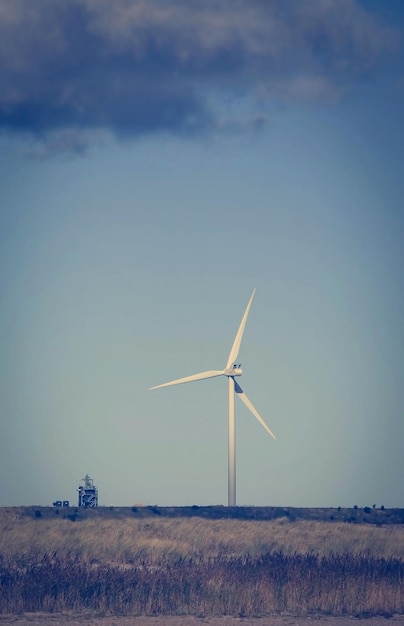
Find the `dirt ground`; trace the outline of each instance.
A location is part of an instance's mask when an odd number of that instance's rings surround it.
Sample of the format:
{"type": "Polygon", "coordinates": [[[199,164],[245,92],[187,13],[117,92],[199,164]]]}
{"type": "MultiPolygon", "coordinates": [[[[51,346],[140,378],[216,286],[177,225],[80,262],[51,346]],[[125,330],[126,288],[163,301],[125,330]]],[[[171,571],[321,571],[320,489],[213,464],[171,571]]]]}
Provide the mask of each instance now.
{"type": "Polygon", "coordinates": [[[388,618],[376,617],[361,619],[353,617],[334,617],[318,616],[304,617],[280,616],[253,618],[244,618],[227,616],[221,617],[168,616],[147,617],[143,616],[105,617],[97,617],[87,614],[47,614],[32,613],[20,615],[0,615],[0,626],[11,624],[15,626],[54,626],[70,624],[72,626],[400,626],[404,625],[404,615],[388,618]]]}

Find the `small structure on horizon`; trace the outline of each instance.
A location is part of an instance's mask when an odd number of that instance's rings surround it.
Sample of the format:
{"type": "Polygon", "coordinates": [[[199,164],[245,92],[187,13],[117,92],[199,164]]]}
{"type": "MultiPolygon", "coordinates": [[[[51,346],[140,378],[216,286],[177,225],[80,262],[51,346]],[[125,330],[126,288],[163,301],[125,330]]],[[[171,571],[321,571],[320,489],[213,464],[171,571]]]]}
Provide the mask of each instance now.
{"type": "Polygon", "coordinates": [[[94,485],[94,481],[88,474],[81,480],[85,484],[78,487],[78,506],[88,508],[94,508],[98,506],[98,488],[94,485]]]}

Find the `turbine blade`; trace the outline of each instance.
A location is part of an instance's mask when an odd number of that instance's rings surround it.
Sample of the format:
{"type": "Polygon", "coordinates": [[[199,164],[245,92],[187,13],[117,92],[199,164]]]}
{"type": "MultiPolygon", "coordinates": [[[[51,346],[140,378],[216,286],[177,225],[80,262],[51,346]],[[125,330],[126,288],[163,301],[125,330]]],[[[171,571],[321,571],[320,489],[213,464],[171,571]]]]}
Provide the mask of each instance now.
{"type": "Polygon", "coordinates": [[[241,388],[235,380],[235,392],[241,400],[261,424],[274,439],[276,439],[275,435],[271,431],[257,411],[251,402],[241,388]]]}
{"type": "Polygon", "coordinates": [[[174,380],[160,385],[149,388],[149,390],[152,390],[160,388],[174,385],[206,379],[223,375],[223,370],[210,370],[186,377],[179,379],[174,380]]]}
{"type": "Polygon", "coordinates": [[[233,344],[227,361],[226,368],[228,368],[236,361],[238,354],[246,323],[249,312],[256,289],[254,289],[250,298],[243,316],[239,327],[233,344]]]}

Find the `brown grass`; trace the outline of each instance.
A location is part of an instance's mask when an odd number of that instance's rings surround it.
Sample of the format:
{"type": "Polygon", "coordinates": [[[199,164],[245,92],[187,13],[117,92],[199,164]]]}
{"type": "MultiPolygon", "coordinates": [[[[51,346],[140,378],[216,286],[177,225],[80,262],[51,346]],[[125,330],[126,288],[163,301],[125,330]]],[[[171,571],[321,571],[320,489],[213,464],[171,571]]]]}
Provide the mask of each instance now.
{"type": "Polygon", "coordinates": [[[59,515],[17,515],[12,509],[0,510],[0,613],[80,611],[88,610],[108,614],[182,615],[232,615],[247,616],[277,614],[383,615],[404,614],[404,525],[375,526],[371,525],[303,520],[292,521],[286,517],[264,521],[225,519],[146,517],[97,517],[75,520],[75,515],[64,519],[59,515]]]}
{"type": "Polygon", "coordinates": [[[107,563],[132,563],[140,558],[158,559],[162,557],[170,559],[195,556],[205,558],[220,555],[239,557],[247,554],[255,556],[267,553],[281,552],[286,555],[313,553],[320,556],[332,554],[357,554],[366,553],[372,556],[386,558],[395,557],[404,561],[404,525],[376,526],[299,520],[291,523],[287,518],[265,521],[221,520],[209,520],[198,518],[151,518],[89,519],[77,522],[59,518],[47,519],[14,518],[0,511],[0,553],[11,557],[16,554],[48,554],[52,552],[107,563]]]}
{"type": "Polygon", "coordinates": [[[377,559],[364,555],[332,555],[320,558],[312,555],[298,555],[288,556],[278,553],[257,557],[180,560],[168,562],[163,559],[153,563],[141,561],[129,567],[106,565],[97,565],[78,559],[61,558],[55,555],[36,559],[0,560],[0,612],[13,613],[44,611],[55,612],[89,610],[105,614],[230,615],[248,616],[275,614],[304,615],[310,614],[355,615],[388,615],[404,613],[404,598],[403,591],[404,563],[395,559],[377,559]]]}

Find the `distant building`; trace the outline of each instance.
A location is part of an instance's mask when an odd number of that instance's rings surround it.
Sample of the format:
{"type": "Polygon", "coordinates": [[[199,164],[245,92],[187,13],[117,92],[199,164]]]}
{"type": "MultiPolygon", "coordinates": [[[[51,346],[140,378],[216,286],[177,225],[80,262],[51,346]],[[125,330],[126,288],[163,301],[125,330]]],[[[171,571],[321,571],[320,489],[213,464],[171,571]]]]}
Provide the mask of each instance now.
{"type": "Polygon", "coordinates": [[[87,474],[82,480],[85,484],[78,487],[78,506],[88,508],[94,508],[98,506],[98,491],[97,487],[95,487],[93,479],[87,474]]]}

